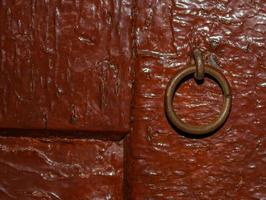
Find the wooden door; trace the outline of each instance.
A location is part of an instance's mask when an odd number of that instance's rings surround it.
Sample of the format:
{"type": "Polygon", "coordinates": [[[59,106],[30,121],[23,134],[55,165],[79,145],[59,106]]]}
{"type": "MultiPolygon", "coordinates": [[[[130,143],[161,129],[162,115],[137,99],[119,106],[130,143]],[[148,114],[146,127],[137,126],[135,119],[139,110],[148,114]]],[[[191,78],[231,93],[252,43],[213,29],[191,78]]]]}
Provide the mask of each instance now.
{"type": "MultiPolygon", "coordinates": [[[[266,64],[265,55],[266,3],[262,0],[255,1],[239,0],[226,1],[202,0],[189,1],[183,0],[110,0],[106,1],[90,0],[86,1],[74,0],[61,1],[53,0],[22,1],[1,0],[0,5],[0,36],[1,40],[0,75],[0,170],[0,199],[137,199],[189,199],[266,199],[266,156],[265,152],[266,138],[266,64]],[[232,106],[230,114],[223,126],[212,134],[202,137],[197,137],[186,135],[171,126],[165,114],[164,97],[167,85],[173,76],[194,61],[190,53],[196,48],[202,50],[204,63],[211,65],[224,74],[232,89],[232,106]]],[[[197,124],[207,124],[218,116],[223,100],[223,95],[218,85],[206,76],[203,84],[199,85],[192,79],[183,82],[177,90],[174,100],[174,109],[186,123],[197,124]]]]}

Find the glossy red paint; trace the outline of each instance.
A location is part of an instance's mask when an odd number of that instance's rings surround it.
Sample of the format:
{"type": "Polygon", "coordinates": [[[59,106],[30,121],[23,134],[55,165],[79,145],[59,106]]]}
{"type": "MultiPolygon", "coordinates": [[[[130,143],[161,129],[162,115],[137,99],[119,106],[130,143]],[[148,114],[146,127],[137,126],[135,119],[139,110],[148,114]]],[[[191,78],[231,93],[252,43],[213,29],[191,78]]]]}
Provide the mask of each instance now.
{"type": "MultiPolygon", "coordinates": [[[[215,1],[211,0],[195,1],[177,0],[167,1],[138,0],[136,7],[136,45],[137,55],[135,71],[136,75],[134,106],[134,121],[133,130],[129,136],[127,146],[128,199],[253,199],[266,199],[266,179],[265,166],[266,130],[265,121],[266,106],[265,102],[266,64],[265,34],[266,22],[265,18],[266,10],[265,1],[215,1]],[[191,138],[173,129],[165,117],[163,100],[166,87],[169,81],[179,69],[185,68],[191,62],[191,53],[194,48],[199,48],[204,52],[205,62],[216,66],[227,78],[232,88],[233,101],[232,110],[227,121],[221,129],[205,138],[191,138]]],[[[208,123],[218,116],[222,102],[222,94],[217,84],[205,77],[205,82],[201,85],[197,85],[193,79],[183,83],[176,93],[174,104],[176,111],[186,123],[201,124],[208,123]]]]}
{"type": "Polygon", "coordinates": [[[110,132],[114,132],[121,138],[129,130],[132,80],[131,76],[132,66],[132,20],[131,1],[119,1],[0,1],[1,55],[0,72],[0,128],[30,129],[41,129],[56,130],[102,132],[108,138],[110,132]]]}
{"type": "MultiPolygon", "coordinates": [[[[266,147],[266,72],[265,47],[266,9],[264,1],[234,0],[217,1],[213,0],[166,0],[156,1],[152,0],[64,1],[12,1],[2,0],[0,4],[1,59],[0,66],[0,125],[1,129],[0,146],[0,199],[132,199],[136,200],[149,199],[266,199],[265,151],[266,147]],[[233,98],[232,110],[226,123],[217,131],[206,137],[191,137],[176,130],[171,126],[165,116],[164,107],[164,95],[167,84],[175,73],[193,62],[191,52],[197,47],[203,52],[204,62],[218,68],[225,76],[231,85],[233,98]],[[125,139],[117,142],[106,140],[122,138],[131,128],[131,132],[125,139]],[[105,140],[88,139],[91,137],[104,138],[105,140]],[[134,90],[131,89],[134,77],[134,90]],[[133,120],[130,128],[130,116],[133,120]],[[134,97],[131,103],[132,93],[134,97]]],[[[185,122],[193,124],[206,124],[218,116],[223,99],[221,91],[217,84],[206,77],[204,83],[198,86],[193,79],[187,80],[178,88],[174,101],[174,109],[185,122]]]]}

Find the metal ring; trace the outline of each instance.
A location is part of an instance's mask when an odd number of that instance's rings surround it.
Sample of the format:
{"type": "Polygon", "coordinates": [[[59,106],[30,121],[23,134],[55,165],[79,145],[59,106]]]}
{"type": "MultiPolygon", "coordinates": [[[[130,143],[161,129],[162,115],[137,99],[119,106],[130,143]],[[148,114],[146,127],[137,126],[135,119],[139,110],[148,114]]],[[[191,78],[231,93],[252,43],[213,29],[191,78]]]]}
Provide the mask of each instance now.
{"type": "Polygon", "coordinates": [[[165,97],[165,111],[168,118],[175,127],[184,132],[190,134],[199,135],[203,135],[214,132],[216,130],[224,123],[230,113],[232,97],[231,96],[231,89],[229,84],[225,76],[216,69],[212,67],[205,67],[205,73],[208,74],[216,80],[222,89],[224,97],[223,107],[218,118],[211,123],[204,125],[197,126],[184,123],[181,119],[180,120],[174,111],[172,102],[177,87],[186,76],[193,74],[196,70],[196,66],[191,66],[184,69],[177,73],[169,83],[166,90],[165,97]]]}

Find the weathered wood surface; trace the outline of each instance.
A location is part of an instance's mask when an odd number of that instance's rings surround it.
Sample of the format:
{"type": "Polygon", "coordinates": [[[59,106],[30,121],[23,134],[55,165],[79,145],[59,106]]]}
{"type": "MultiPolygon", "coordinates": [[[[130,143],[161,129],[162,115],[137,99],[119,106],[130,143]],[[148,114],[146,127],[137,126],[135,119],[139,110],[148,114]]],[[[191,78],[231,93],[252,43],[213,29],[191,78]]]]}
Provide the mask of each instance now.
{"type": "Polygon", "coordinates": [[[101,131],[108,135],[108,131],[114,131],[121,135],[129,130],[129,117],[131,94],[132,38],[132,21],[131,0],[85,1],[16,1],[2,0],[0,4],[0,45],[1,51],[0,56],[0,128],[9,128],[64,130],[101,131]]]}
{"type": "Polygon", "coordinates": [[[131,94],[131,28],[131,1],[52,1],[37,0],[29,1],[18,1],[0,0],[0,128],[11,128],[16,130],[1,130],[0,145],[0,200],[25,199],[60,200],[71,199],[75,200],[94,199],[123,199],[123,144],[119,142],[113,142],[85,139],[87,134],[97,137],[114,138],[121,138],[129,128],[129,113],[131,94]],[[84,136],[84,139],[66,139],[53,137],[66,135],[76,137],[84,136]],[[52,130],[69,130],[67,134],[61,131],[49,131],[52,130]],[[40,136],[53,136],[45,139],[40,136]],[[80,131],[88,131],[85,135],[80,131]],[[48,131],[39,131],[44,129],[48,131]]]}
{"type": "MultiPolygon", "coordinates": [[[[223,1],[205,0],[197,1],[175,0],[171,1],[167,0],[156,1],[150,0],[138,0],[136,7],[136,45],[137,50],[136,81],[134,103],[134,127],[128,139],[127,154],[127,162],[128,199],[135,199],[244,199],[266,199],[266,152],[266,120],[265,116],[266,110],[266,51],[265,47],[266,35],[266,6],[265,1],[248,1],[244,0],[234,1],[223,1]],[[165,88],[171,77],[180,69],[190,63],[190,51],[197,46],[207,55],[204,62],[209,62],[210,56],[212,64],[215,57],[220,70],[226,77],[231,84],[233,95],[233,102],[231,114],[224,126],[210,137],[198,139],[194,139],[182,136],[170,126],[165,116],[163,102],[165,88]]],[[[209,122],[217,116],[222,102],[222,95],[218,86],[207,78],[203,85],[199,86],[191,80],[183,84],[178,90],[174,104],[176,111],[185,121],[196,124],[209,122]]]]}
{"type": "Polygon", "coordinates": [[[0,200],[11,200],[15,199],[24,200],[34,199],[35,200],[87,200],[106,199],[123,200],[123,144],[121,143],[94,140],[78,139],[41,139],[9,137],[9,138],[0,137],[0,200]]]}
{"type": "MultiPolygon", "coordinates": [[[[1,97],[0,128],[88,130],[108,135],[110,130],[121,135],[121,131],[128,130],[131,82],[130,77],[132,60],[131,55],[133,40],[131,22],[134,18],[134,28],[136,51],[136,75],[134,105],[134,121],[132,133],[127,139],[126,147],[127,157],[123,159],[123,148],[121,143],[85,139],[33,138],[20,136],[21,132],[15,137],[0,137],[0,199],[123,199],[123,192],[131,199],[266,199],[265,148],[266,99],[265,20],[266,9],[264,1],[221,1],[205,0],[201,1],[169,0],[136,0],[135,11],[133,16],[131,1],[12,1],[2,0],[0,6],[1,61],[0,86],[1,97]],[[206,53],[205,61],[218,64],[220,69],[230,82],[233,92],[233,103],[231,115],[223,127],[209,138],[193,139],[181,135],[171,127],[165,117],[163,105],[164,91],[169,80],[176,72],[190,62],[190,51],[197,46],[206,53]],[[123,185],[124,170],[126,171],[127,185],[123,185]]],[[[215,83],[206,78],[204,85],[198,86],[191,80],[183,84],[177,92],[174,104],[176,111],[185,121],[196,124],[209,122],[217,116],[222,100],[222,94],[215,83]]],[[[29,132],[39,136],[40,132],[25,130],[23,134],[29,132]]],[[[1,131],[2,136],[11,132],[1,131]]]]}

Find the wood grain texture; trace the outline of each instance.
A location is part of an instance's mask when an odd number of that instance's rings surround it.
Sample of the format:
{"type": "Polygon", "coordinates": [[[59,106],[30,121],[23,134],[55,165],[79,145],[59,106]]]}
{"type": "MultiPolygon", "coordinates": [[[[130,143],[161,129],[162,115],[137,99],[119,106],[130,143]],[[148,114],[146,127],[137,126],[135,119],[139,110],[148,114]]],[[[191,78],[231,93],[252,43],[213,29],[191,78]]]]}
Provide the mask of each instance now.
{"type": "Polygon", "coordinates": [[[96,0],[84,1],[46,1],[42,0],[24,1],[12,1],[2,0],[0,4],[0,88],[0,128],[9,128],[63,130],[102,131],[108,135],[108,131],[113,131],[122,134],[129,130],[131,92],[132,38],[132,25],[131,0],[116,0],[100,1],[96,0]]]}
{"type": "Polygon", "coordinates": [[[26,200],[32,199],[37,200],[95,200],[101,199],[106,200],[110,199],[119,200],[123,200],[123,143],[119,143],[95,140],[71,139],[39,139],[10,137],[8,138],[0,137],[0,200],[14,200],[12,199],[26,200]]]}
{"type": "Polygon", "coordinates": [[[24,1],[16,1],[2,0],[0,4],[0,124],[1,131],[0,144],[0,200],[18,199],[69,200],[123,199],[123,142],[116,142],[93,140],[89,140],[87,136],[102,137],[110,139],[119,139],[129,130],[129,114],[131,95],[131,19],[131,1],[119,0],[98,1],[94,0],[86,1],[77,0],[73,1],[40,0],[24,1]],[[54,136],[67,136],[76,137],[84,137],[84,139],[62,139],[54,136]],[[3,130],[10,127],[15,130],[3,130]],[[40,138],[46,136],[53,136],[48,138],[40,138]],[[26,136],[38,136],[36,137],[21,137],[26,136]],[[70,131],[67,135],[65,130],[70,131]]]}
{"type": "MultiPolygon", "coordinates": [[[[266,51],[265,46],[266,36],[265,32],[266,24],[266,5],[264,1],[229,1],[197,0],[193,1],[179,0],[163,0],[159,1],[147,0],[138,0],[136,7],[136,49],[137,53],[134,107],[134,127],[127,141],[127,163],[128,199],[188,199],[266,199],[266,156],[265,152],[266,146],[266,120],[265,116],[266,110],[266,86],[266,51]],[[190,138],[180,134],[171,127],[165,116],[163,102],[165,88],[171,77],[181,69],[191,62],[189,53],[196,47],[200,48],[205,54],[204,61],[216,66],[226,76],[232,88],[233,96],[232,110],[229,118],[222,128],[212,135],[205,138],[190,138]]],[[[222,95],[218,86],[207,78],[202,85],[197,85],[192,79],[184,83],[177,91],[174,103],[175,110],[185,122],[198,124],[211,122],[217,115],[222,103],[222,95]]]]}

